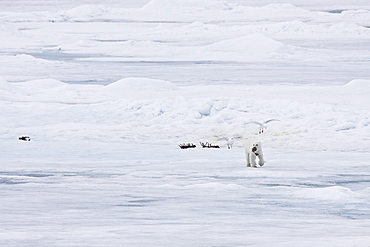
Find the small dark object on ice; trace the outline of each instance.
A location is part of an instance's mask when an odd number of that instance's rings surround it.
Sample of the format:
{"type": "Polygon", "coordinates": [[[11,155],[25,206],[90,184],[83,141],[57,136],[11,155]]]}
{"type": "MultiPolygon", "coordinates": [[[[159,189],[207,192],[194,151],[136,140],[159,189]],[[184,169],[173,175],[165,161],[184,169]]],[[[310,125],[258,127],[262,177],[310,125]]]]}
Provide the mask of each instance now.
{"type": "Polygon", "coordinates": [[[30,141],[32,139],[28,136],[21,136],[23,137],[19,137],[18,140],[26,141],[30,141]]]}
{"type": "Polygon", "coordinates": [[[187,143],[189,144],[182,143],[184,144],[180,144],[179,146],[181,149],[194,148],[197,146],[192,143],[187,143]]]}
{"type": "Polygon", "coordinates": [[[212,144],[207,142],[205,143],[200,142],[200,144],[202,147],[203,148],[221,148],[217,145],[212,145],[212,144]]]}

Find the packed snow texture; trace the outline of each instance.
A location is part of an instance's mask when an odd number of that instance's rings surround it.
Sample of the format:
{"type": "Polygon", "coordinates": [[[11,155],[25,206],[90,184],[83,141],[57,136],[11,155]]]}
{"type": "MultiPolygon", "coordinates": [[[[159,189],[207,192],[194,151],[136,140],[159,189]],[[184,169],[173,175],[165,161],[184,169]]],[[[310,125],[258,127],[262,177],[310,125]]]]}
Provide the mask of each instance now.
{"type": "Polygon", "coordinates": [[[1,202],[0,246],[280,246],[368,246],[370,221],[370,154],[370,72],[369,68],[370,6],[366,1],[300,1],[293,0],[282,3],[275,1],[163,0],[141,1],[56,1],[22,1],[17,4],[7,1],[0,1],[0,141],[1,157],[0,180],[1,202]],[[262,142],[266,164],[256,169],[246,167],[244,143],[252,139],[262,142]],[[264,133],[259,134],[259,126],[250,122],[262,122],[269,119],[280,119],[269,123],[264,133]],[[202,149],[198,142],[207,142],[219,145],[221,149],[202,149]],[[178,147],[182,143],[194,143],[198,147],[184,150],[178,147]],[[232,136],[235,142],[232,149],[227,149],[226,140],[232,136]],[[32,140],[25,142],[17,139],[28,135],[32,140]]]}
{"type": "Polygon", "coordinates": [[[243,146],[243,140],[257,136],[263,140],[267,145],[292,149],[364,152],[370,150],[370,140],[369,87],[370,80],[354,80],[345,85],[273,85],[220,85],[178,86],[168,81],[143,78],[126,78],[107,85],[91,85],[69,84],[53,79],[45,79],[16,83],[9,83],[3,78],[0,82],[2,119],[0,130],[2,140],[11,140],[20,134],[32,135],[37,140],[46,140],[55,139],[68,141],[84,140],[144,143],[151,143],[157,145],[172,145],[186,141],[199,142],[202,138],[215,143],[221,138],[234,136],[241,139],[236,145],[243,146]],[[271,122],[264,134],[258,135],[259,126],[247,124],[251,121],[264,121],[273,117],[281,122],[271,122]]]}

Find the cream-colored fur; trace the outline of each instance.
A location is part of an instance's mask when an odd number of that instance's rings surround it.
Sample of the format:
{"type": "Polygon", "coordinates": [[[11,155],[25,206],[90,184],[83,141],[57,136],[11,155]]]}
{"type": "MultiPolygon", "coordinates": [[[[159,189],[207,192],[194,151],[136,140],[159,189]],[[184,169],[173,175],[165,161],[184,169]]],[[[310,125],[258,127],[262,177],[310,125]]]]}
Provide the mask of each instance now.
{"type": "Polygon", "coordinates": [[[261,142],[260,141],[256,141],[250,140],[245,145],[246,160],[247,162],[246,166],[249,167],[253,167],[257,168],[257,163],[259,166],[263,166],[265,162],[264,160],[261,142]]]}

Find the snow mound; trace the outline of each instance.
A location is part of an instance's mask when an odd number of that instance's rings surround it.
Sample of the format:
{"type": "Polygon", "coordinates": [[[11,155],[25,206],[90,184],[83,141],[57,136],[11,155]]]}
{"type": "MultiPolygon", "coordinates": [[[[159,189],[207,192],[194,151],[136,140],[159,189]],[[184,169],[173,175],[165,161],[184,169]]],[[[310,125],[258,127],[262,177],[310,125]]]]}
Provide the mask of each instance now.
{"type": "Polygon", "coordinates": [[[37,80],[32,80],[20,83],[17,83],[17,86],[23,90],[32,91],[41,91],[54,88],[65,86],[68,86],[68,84],[67,84],[55,79],[41,79],[37,80]]]}
{"type": "Polygon", "coordinates": [[[14,60],[18,62],[31,63],[37,63],[48,64],[52,64],[56,62],[48,60],[45,59],[37,58],[31,55],[25,54],[17,54],[14,56],[14,60]]]}
{"type": "Polygon", "coordinates": [[[299,19],[304,18],[302,19],[310,18],[312,15],[311,11],[307,10],[308,9],[301,8],[289,3],[272,3],[274,4],[269,4],[255,9],[257,10],[262,14],[264,15],[269,14],[272,16],[276,17],[278,16],[282,17],[283,16],[287,16],[292,15],[290,16],[295,16],[299,19]]]}
{"type": "Polygon", "coordinates": [[[272,3],[274,4],[269,4],[261,7],[261,9],[278,10],[286,11],[287,10],[296,10],[308,12],[308,11],[298,7],[292,4],[288,3],[272,3]]]}
{"type": "Polygon", "coordinates": [[[298,33],[302,35],[305,34],[331,34],[329,35],[338,34],[342,34],[365,35],[369,35],[370,31],[368,28],[363,27],[356,24],[348,23],[338,23],[330,25],[324,25],[306,22],[300,21],[294,20],[296,21],[290,21],[271,24],[263,25],[256,25],[254,30],[252,28],[251,31],[258,31],[264,32],[265,31],[269,33],[298,33]]]}
{"type": "Polygon", "coordinates": [[[166,91],[177,90],[177,86],[175,85],[171,82],[163,80],[152,79],[146,78],[126,78],[115,82],[106,86],[107,89],[117,91],[166,91]]]}
{"type": "Polygon", "coordinates": [[[370,89],[370,80],[359,79],[355,79],[346,84],[345,87],[346,88],[356,89],[365,91],[369,91],[370,89]]]}
{"type": "Polygon", "coordinates": [[[15,88],[19,91],[22,97],[13,98],[14,102],[20,100],[24,102],[49,102],[72,104],[84,103],[85,104],[100,102],[104,96],[103,91],[104,86],[100,85],[87,85],[71,84],[65,83],[55,79],[40,79],[36,80],[32,80],[18,83],[14,83],[15,88]]]}
{"type": "Polygon", "coordinates": [[[262,34],[255,34],[251,35],[248,35],[237,38],[220,41],[207,46],[206,50],[211,51],[236,52],[238,53],[261,54],[265,54],[277,51],[286,46],[283,43],[276,41],[262,34]]]}
{"type": "Polygon", "coordinates": [[[15,93],[19,91],[10,83],[6,80],[4,78],[0,77],[0,91],[6,92],[9,93],[15,93]]]}
{"type": "Polygon", "coordinates": [[[68,19],[81,19],[98,17],[103,15],[107,13],[108,9],[105,7],[101,5],[82,5],[63,12],[58,13],[62,16],[68,19]]]}
{"type": "Polygon", "coordinates": [[[218,10],[216,9],[223,10],[227,10],[232,8],[232,4],[219,0],[189,0],[185,1],[181,0],[152,0],[143,7],[144,10],[164,10],[173,9],[171,10],[188,8],[195,9],[209,9],[218,10]]]}
{"type": "Polygon", "coordinates": [[[16,54],[15,57],[17,60],[25,62],[32,62],[36,60],[37,60],[34,56],[26,54],[16,54]]]}
{"type": "Polygon", "coordinates": [[[297,192],[297,196],[302,198],[313,199],[323,201],[327,201],[327,200],[331,201],[344,200],[350,200],[356,197],[356,193],[351,190],[351,189],[340,186],[331,186],[333,187],[319,188],[314,188],[304,189],[301,191],[297,192]]]}

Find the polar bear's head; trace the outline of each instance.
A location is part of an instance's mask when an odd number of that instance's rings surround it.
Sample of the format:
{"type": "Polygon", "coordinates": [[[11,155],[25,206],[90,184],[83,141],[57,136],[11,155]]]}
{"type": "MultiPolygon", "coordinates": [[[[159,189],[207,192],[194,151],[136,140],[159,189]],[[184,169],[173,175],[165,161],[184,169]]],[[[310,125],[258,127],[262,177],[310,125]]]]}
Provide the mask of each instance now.
{"type": "Polygon", "coordinates": [[[257,156],[259,156],[260,149],[260,145],[257,141],[256,143],[253,143],[252,146],[251,152],[252,152],[257,156]]]}

